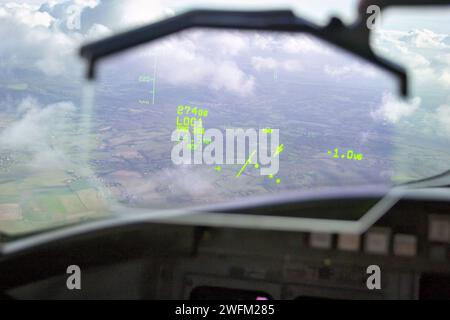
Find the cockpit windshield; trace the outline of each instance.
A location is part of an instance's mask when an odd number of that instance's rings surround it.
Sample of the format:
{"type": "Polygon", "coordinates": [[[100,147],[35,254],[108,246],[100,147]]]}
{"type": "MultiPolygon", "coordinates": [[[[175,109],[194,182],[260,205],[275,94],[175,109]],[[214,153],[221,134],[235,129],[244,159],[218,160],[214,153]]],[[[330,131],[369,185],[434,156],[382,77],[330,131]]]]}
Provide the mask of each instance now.
{"type": "MultiPolygon", "coordinates": [[[[111,215],[111,203],[146,209],[172,209],[189,208],[292,191],[314,190],[319,188],[372,185],[392,186],[437,175],[449,169],[450,157],[449,139],[450,115],[448,88],[450,84],[450,31],[449,26],[415,18],[415,29],[410,31],[405,18],[394,11],[383,19],[372,39],[372,46],[378,54],[396,58],[414,74],[411,96],[403,100],[398,94],[398,83],[391,75],[355,56],[309,35],[299,33],[192,28],[106,58],[98,64],[96,81],[82,84],[80,67],[73,71],[74,65],[61,66],[57,56],[50,61],[38,59],[30,52],[25,64],[0,65],[11,77],[3,79],[0,89],[4,98],[0,123],[0,230],[9,233],[22,233],[111,215]],[[47,75],[43,81],[38,73],[44,70],[47,75]]],[[[83,28],[75,31],[59,29],[58,37],[48,36],[52,22],[50,18],[47,31],[40,27],[43,42],[68,41],[83,34],[83,28]]],[[[438,20],[448,18],[450,10],[434,11],[438,20]]],[[[105,25],[95,24],[87,32],[103,33],[105,25]]],[[[42,15],[52,17],[53,11],[40,7],[42,15]]],[[[90,19],[96,6],[86,9],[90,19]]]]}

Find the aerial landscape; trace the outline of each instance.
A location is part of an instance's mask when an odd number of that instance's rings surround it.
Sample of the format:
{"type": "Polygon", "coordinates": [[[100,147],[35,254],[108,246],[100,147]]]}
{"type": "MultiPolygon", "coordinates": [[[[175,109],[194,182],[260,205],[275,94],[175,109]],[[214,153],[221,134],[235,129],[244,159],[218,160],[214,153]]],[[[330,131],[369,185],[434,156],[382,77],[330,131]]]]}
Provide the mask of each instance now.
{"type": "MultiPolygon", "coordinates": [[[[36,85],[19,79],[0,82],[0,92],[12,105],[2,110],[0,125],[0,228],[22,233],[37,226],[49,227],[86,219],[95,219],[113,214],[110,207],[116,203],[136,208],[165,209],[201,206],[249,197],[326,187],[353,186],[364,184],[391,185],[440,173],[440,169],[432,166],[450,159],[450,153],[438,142],[425,144],[408,132],[403,135],[398,134],[397,123],[388,120],[383,112],[392,105],[408,105],[397,101],[397,85],[389,75],[380,72],[370,65],[315,39],[302,35],[192,30],[108,59],[100,64],[96,83],[83,86],[85,95],[93,85],[94,99],[83,97],[82,80],[75,78],[64,86],[54,82],[42,83],[35,77],[36,85]],[[175,165],[171,159],[171,150],[177,142],[171,142],[172,133],[180,129],[193,131],[192,120],[201,120],[202,130],[217,129],[223,132],[229,129],[279,130],[279,172],[266,176],[260,174],[260,164],[256,158],[246,164],[205,164],[175,165]],[[56,92],[65,94],[67,102],[54,101],[56,92]],[[188,105],[191,115],[180,113],[180,107],[188,105]],[[230,43],[241,45],[229,47],[230,43]]],[[[246,149],[245,160],[251,155],[253,150],[246,149]]],[[[203,141],[204,147],[212,141],[203,141]]]]}

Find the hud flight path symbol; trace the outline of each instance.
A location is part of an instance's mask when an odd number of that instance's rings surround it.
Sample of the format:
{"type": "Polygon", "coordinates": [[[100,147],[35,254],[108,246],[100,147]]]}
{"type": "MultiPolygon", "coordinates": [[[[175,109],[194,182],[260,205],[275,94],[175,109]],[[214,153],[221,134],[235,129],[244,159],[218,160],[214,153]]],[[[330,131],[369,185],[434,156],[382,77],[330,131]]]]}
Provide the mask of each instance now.
{"type": "MultiPolygon", "coordinates": [[[[256,149],[249,157],[241,169],[237,174],[236,177],[239,178],[246,168],[252,161],[253,158],[257,151],[256,149]]],[[[274,158],[280,155],[284,150],[284,144],[282,144],[278,146],[276,151],[273,157],[274,158]]],[[[273,131],[270,129],[265,128],[267,129],[263,129],[263,132],[267,133],[271,133],[273,131]]],[[[275,174],[271,174],[267,177],[272,180],[275,178],[275,174]]],[[[278,178],[275,180],[276,184],[281,184],[281,180],[282,179],[278,178]]],[[[255,169],[259,169],[261,167],[260,166],[257,162],[254,166],[255,169]]]]}
{"type": "Polygon", "coordinates": [[[150,104],[150,102],[153,106],[155,103],[156,92],[157,68],[157,58],[155,54],[153,57],[153,72],[152,76],[147,75],[143,75],[139,77],[139,82],[144,83],[152,83],[151,85],[152,89],[150,92],[152,97],[151,101],[147,99],[140,99],[139,102],[141,104],[150,104]]]}
{"type": "Polygon", "coordinates": [[[277,149],[276,153],[275,153],[274,157],[279,155],[280,153],[284,151],[284,144],[281,144],[277,149]]]}
{"type": "MultiPolygon", "coordinates": [[[[280,155],[284,150],[284,144],[280,144],[282,145],[278,146],[277,151],[275,153],[274,157],[276,157],[280,155]]],[[[275,180],[276,184],[281,184],[281,180],[282,179],[278,178],[275,180]]],[[[275,177],[272,173],[270,176],[269,174],[269,179],[271,179],[271,180],[275,178],[275,177]]]]}
{"type": "Polygon", "coordinates": [[[249,157],[241,169],[237,174],[236,177],[240,177],[242,173],[243,173],[245,169],[252,160],[252,159],[256,153],[257,150],[254,150],[249,157]]]}

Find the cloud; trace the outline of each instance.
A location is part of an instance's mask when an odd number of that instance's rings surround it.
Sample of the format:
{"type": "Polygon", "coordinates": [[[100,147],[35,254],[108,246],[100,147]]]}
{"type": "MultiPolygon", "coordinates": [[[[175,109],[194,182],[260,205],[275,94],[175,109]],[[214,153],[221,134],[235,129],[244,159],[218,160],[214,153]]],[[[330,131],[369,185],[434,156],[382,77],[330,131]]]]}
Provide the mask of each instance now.
{"type": "MultiPolygon", "coordinates": [[[[110,34],[115,31],[154,21],[172,15],[177,1],[117,0],[48,0],[39,5],[13,4],[0,5],[0,35],[3,40],[0,46],[0,67],[14,70],[14,68],[40,72],[47,76],[73,75],[81,75],[82,69],[76,54],[79,46],[86,40],[99,38],[110,34]],[[75,12],[80,14],[80,29],[67,28],[75,17],[75,12]]],[[[252,93],[255,79],[250,75],[245,73],[245,68],[234,58],[243,53],[258,50],[257,55],[262,54],[251,61],[253,69],[281,68],[288,71],[299,71],[303,65],[288,56],[293,55],[297,59],[304,54],[327,55],[330,51],[328,46],[308,35],[296,35],[292,34],[277,36],[268,32],[245,38],[241,33],[230,31],[203,38],[196,44],[192,31],[191,43],[185,49],[184,44],[173,45],[171,49],[182,52],[186,57],[175,57],[166,79],[169,83],[201,85],[202,82],[211,88],[242,94],[252,93]],[[261,51],[278,52],[283,58],[272,57],[276,63],[269,61],[261,51]],[[209,49],[210,53],[203,51],[202,46],[209,49]],[[194,55],[190,52],[186,49],[194,49],[194,55]]],[[[414,70],[418,74],[416,78],[425,83],[440,82],[440,85],[448,86],[448,72],[438,68],[423,54],[413,49],[443,48],[449,40],[448,36],[425,29],[408,32],[381,31],[381,39],[375,40],[386,45],[387,49],[393,56],[402,57],[414,70]]],[[[373,77],[374,71],[362,72],[362,67],[355,64],[346,66],[325,66],[325,73],[337,78],[348,77],[355,73],[360,73],[366,77],[373,77]]]]}
{"type": "Polygon", "coordinates": [[[323,45],[315,38],[309,36],[303,35],[301,36],[286,36],[282,38],[281,45],[281,50],[287,53],[292,54],[305,53],[328,54],[329,52],[328,48],[323,45]]]}
{"type": "Polygon", "coordinates": [[[271,70],[282,69],[288,72],[292,72],[301,71],[302,67],[299,61],[295,60],[290,60],[280,61],[275,59],[271,57],[264,57],[256,56],[251,58],[251,63],[254,69],[258,71],[267,70],[271,70]]]}
{"type": "Polygon", "coordinates": [[[58,20],[46,12],[42,12],[33,6],[8,4],[1,7],[0,24],[0,36],[2,40],[0,44],[0,55],[3,66],[11,70],[18,69],[25,69],[29,71],[37,71],[49,76],[54,76],[64,74],[76,74],[76,48],[83,38],[79,33],[72,33],[70,34],[63,32],[56,27],[58,20]]]}
{"type": "MultiPolygon", "coordinates": [[[[203,86],[218,91],[224,90],[230,93],[241,95],[247,95],[252,93],[254,88],[255,78],[251,75],[246,74],[238,64],[236,59],[232,59],[232,55],[235,50],[243,50],[247,37],[241,36],[241,45],[237,45],[232,51],[230,56],[229,52],[221,49],[223,43],[221,39],[229,39],[230,35],[225,32],[215,31],[203,31],[201,32],[187,32],[167,38],[160,42],[154,47],[158,60],[158,73],[161,80],[169,84],[181,86],[203,86]],[[212,38],[216,39],[213,41],[209,40],[212,38]]],[[[237,37],[235,34],[231,37],[237,37]]]]}
{"type": "Polygon", "coordinates": [[[277,35],[269,32],[255,34],[252,38],[252,46],[261,51],[274,51],[292,55],[307,54],[311,53],[323,55],[329,55],[330,51],[328,45],[316,38],[305,34],[285,34],[281,33],[277,35]]]}
{"type": "Polygon", "coordinates": [[[392,30],[385,30],[381,29],[375,31],[373,41],[375,45],[376,49],[382,48],[387,49],[392,49],[391,46],[404,53],[414,52],[424,51],[424,49],[438,50],[450,48],[447,43],[450,38],[448,34],[439,34],[427,29],[415,29],[408,32],[392,30]]]}
{"type": "Polygon", "coordinates": [[[395,59],[402,58],[402,63],[407,65],[412,68],[418,68],[429,67],[431,64],[429,60],[421,54],[414,51],[416,48],[409,45],[407,41],[401,40],[404,33],[399,32],[385,31],[376,31],[375,36],[374,45],[376,50],[380,50],[384,55],[387,55],[395,59]]]}
{"type": "MultiPolygon", "coordinates": [[[[46,76],[56,77],[61,76],[80,77],[83,69],[77,56],[77,50],[82,43],[88,40],[97,39],[110,34],[116,30],[120,30],[156,20],[174,13],[167,5],[168,1],[120,0],[66,0],[58,1],[48,0],[39,5],[0,5],[0,36],[4,39],[0,45],[0,66],[8,69],[17,74],[17,69],[42,73],[46,76]]],[[[268,33],[256,36],[247,36],[240,32],[218,32],[210,36],[199,36],[200,32],[190,31],[190,38],[167,47],[167,51],[159,55],[163,60],[169,51],[177,53],[168,55],[172,59],[162,73],[168,83],[199,85],[204,84],[216,90],[224,90],[244,95],[252,92],[255,80],[252,76],[245,73],[235,57],[251,49],[254,50],[263,47],[269,50],[278,50],[288,54],[311,53],[322,53],[327,52],[320,43],[307,36],[287,35],[276,37],[268,33]]],[[[300,69],[300,63],[290,59],[277,62],[279,68],[289,71],[296,71],[300,69]]]]}
{"type": "Polygon", "coordinates": [[[218,36],[206,37],[203,38],[204,44],[212,47],[215,51],[224,55],[228,55],[235,56],[241,53],[249,48],[249,42],[248,37],[242,36],[242,33],[238,32],[232,32],[228,31],[220,34],[218,36]]]}
{"type": "Polygon", "coordinates": [[[352,63],[347,65],[341,66],[334,66],[326,64],[323,69],[326,74],[334,78],[339,78],[339,79],[352,77],[357,76],[368,78],[375,78],[378,73],[375,68],[368,64],[352,63]]]}
{"type": "Polygon", "coordinates": [[[397,43],[396,45],[395,43],[395,48],[402,56],[405,62],[407,63],[409,67],[414,68],[425,68],[430,67],[431,63],[429,60],[422,55],[412,51],[412,50],[402,45],[397,43]]]}
{"type": "Polygon", "coordinates": [[[274,44],[273,46],[274,41],[273,37],[267,34],[257,34],[253,37],[252,41],[252,45],[258,49],[261,50],[273,50],[274,46],[274,44]]]}
{"type": "Polygon", "coordinates": [[[279,65],[278,61],[273,58],[269,57],[266,57],[268,58],[256,56],[258,57],[252,57],[251,61],[252,65],[255,69],[259,71],[262,70],[273,70],[279,67],[279,65]]]}
{"type": "Polygon", "coordinates": [[[39,9],[39,12],[47,13],[54,18],[53,27],[62,30],[67,31],[80,29],[81,25],[81,17],[84,10],[90,8],[90,9],[94,8],[100,4],[101,0],[63,0],[61,1],[48,1],[42,4],[39,9]]]}
{"type": "Polygon", "coordinates": [[[49,0],[37,5],[20,4],[14,3],[0,4],[0,36],[2,40],[0,44],[0,58],[1,64],[10,70],[21,69],[40,72],[47,76],[55,76],[80,74],[82,69],[77,58],[77,50],[82,43],[108,35],[114,30],[120,30],[126,27],[131,27],[144,22],[149,22],[168,13],[166,8],[158,1],[129,0],[125,1],[111,0],[106,1],[96,0],[63,0],[59,1],[49,0]]]}
{"type": "Polygon", "coordinates": [[[65,165],[68,161],[63,149],[58,147],[57,140],[64,136],[65,132],[69,123],[68,116],[75,111],[75,106],[70,102],[63,102],[42,106],[34,98],[25,98],[17,107],[19,119],[9,124],[9,126],[0,133],[0,148],[21,152],[25,152],[30,155],[31,159],[27,164],[30,168],[38,170],[59,168],[65,165]]]}
{"type": "Polygon", "coordinates": [[[169,1],[155,0],[150,1],[146,0],[129,0],[125,1],[121,0],[103,0],[98,3],[98,5],[84,9],[81,16],[81,26],[83,31],[85,32],[95,24],[101,24],[114,31],[117,31],[136,27],[153,22],[160,19],[174,15],[174,11],[167,5],[169,1]]]}
{"type": "Polygon", "coordinates": [[[95,24],[91,26],[91,28],[87,31],[86,36],[86,38],[90,40],[88,41],[95,41],[96,39],[100,39],[111,35],[112,33],[112,31],[107,27],[101,24],[95,24]]]}
{"type": "Polygon", "coordinates": [[[441,128],[448,134],[450,134],[450,105],[443,105],[439,107],[438,107],[436,111],[437,120],[441,128]]]}
{"type": "Polygon", "coordinates": [[[448,54],[444,54],[450,47],[446,42],[450,39],[449,35],[435,33],[426,29],[421,30],[413,30],[408,32],[385,30],[376,31],[374,35],[374,49],[382,55],[407,67],[415,87],[439,88],[447,87],[448,83],[447,72],[450,72],[450,62],[448,54]]]}
{"type": "MultiPolygon", "coordinates": [[[[0,37],[4,39],[0,45],[0,66],[11,70],[11,74],[18,74],[17,70],[42,73],[46,76],[56,77],[63,76],[73,79],[81,76],[83,69],[77,54],[78,47],[85,41],[103,37],[124,26],[134,26],[140,23],[146,23],[167,15],[167,8],[159,1],[146,1],[136,0],[124,1],[112,0],[108,1],[90,0],[66,0],[64,1],[47,1],[40,6],[14,5],[0,6],[0,37]],[[79,22],[74,21],[74,15],[79,14],[79,22]]],[[[164,50],[160,55],[162,62],[166,58],[166,64],[161,63],[161,77],[173,84],[206,85],[215,90],[223,90],[243,95],[253,92],[254,79],[245,73],[231,57],[236,56],[249,48],[248,37],[243,37],[240,33],[228,32],[218,33],[211,37],[202,36],[201,32],[191,31],[188,37],[181,37],[163,46],[164,50]]]]}
{"type": "Polygon", "coordinates": [[[217,72],[211,79],[211,85],[214,89],[218,90],[223,89],[243,95],[250,94],[253,90],[255,81],[253,76],[248,76],[242,71],[238,67],[234,62],[226,61],[221,63],[216,66],[215,72],[217,72]]]}
{"type": "Polygon", "coordinates": [[[15,20],[23,24],[33,27],[41,26],[49,28],[55,20],[52,16],[47,13],[37,11],[35,7],[25,4],[20,4],[9,2],[5,6],[0,8],[0,17],[4,18],[10,16],[15,20]]]}
{"type": "Polygon", "coordinates": [[[445,65],[450,67],[450,53],[446,53],[444,54],[438,54],[437,58],[439,61],[440,62],[444,64],[445,65]]]}
{"type": "Polygon", "coordinates": [[[157,0],[148,1],[148,0],[131,0],[123,1],[121,0],[116,2],[115,10],[119,11],[120,19],[120,23],[128,26],[148,23],[162,18],[168,16],[173,15],[173,12],[165,5],[163,1],[157,0]]]}
{"type": "Polygon", "coordinates": [[[417,97],[413,99],[409,102],[405,102],[397,99],[391,94],[384,94],[383,96],[382,103],[378,109],[371,112],[371,115],[374,120],[378,120],[388,122],[394,124],[398,123],[402,119],[410,116],[420,107],[421,103],[421,98],[417,97]]]}
{"type": "Polygon", "coordinates": [[[401,37],[400,36],[400,40],[405,42],[417,48],[428,49],[444,49],[448,47],[445,42],[447,35],[443,34],[439,34],[427,29],[420,30],[416,29],[410,31],[406,34],[401,37]]]}
{"type": "Polygon", "coordinates": [[[450,70],[445,70],[439,78],[440,82],[442,83],[444,87],[450,88],[450,70]]]}

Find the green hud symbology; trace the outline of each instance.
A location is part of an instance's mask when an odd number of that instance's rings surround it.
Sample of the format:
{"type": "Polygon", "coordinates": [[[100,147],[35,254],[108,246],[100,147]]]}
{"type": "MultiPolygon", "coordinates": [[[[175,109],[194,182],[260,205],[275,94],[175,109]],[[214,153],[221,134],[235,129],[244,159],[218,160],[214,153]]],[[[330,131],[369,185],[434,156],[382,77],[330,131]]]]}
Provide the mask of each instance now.
{"type": "Polygon", "coordinates": [[[363,154],[361,153],[357,153],[353,150],[349,150],[343,153],[340,153],[338,148],[337,148],[333,151],[329,150],[327,153],[329,154],[327,155],[332,155],[333,158],[338,159],[343,159],[350,160],[361,161],[363,158],[363,154]]]}
{"type": "MultiPolygon", "coordinates": [[[[177,132],[191,132],[194,136],[197,135],[203,136],[205,134],[204,121],[209,115],[209,110],[205,108],[200,108],[195,106],[185,105],[180,105],[177,107],[176,128],[177,132]]],[[[197,150],[201,143],[207,145],[211,143],[211,139],[204,139],[202,136],[202,139],[191,139],[190,143],[186,146],[191,150],[197,150]]],[[[248,166],[252,162],[257,150],[254,150],[250,155],[240,170],[236,173],[235,177],[238,178],[242,175],[248,166]]],[[[274,158],[280,155],[284,150],[284,144],[280,144],[272,157],[274,158]]],[[[268,127],[260,130],[265,134],[269,135],[273,133],[273,129],[268,127]]],[[[281,179],[277,178],[273,175],[269,175],[268,178],[275,181],[277,184],[281,184],[281,179]]],[[[224,168],[220,165],[216,165],[213,169],[217,172],[222,172],[224,168]]],[[[256,163],[254,166],[255,170],[260,168],[260,164],[256,163]]],[[[180,136],[178,142],[183,141],[183,136],[180,136]]]]}
{"type": "MultiPolygon", "coordinates": [[[[191,128],[194,135],[204,135],[205,131],[203,124],[203,118],[208,117],[209,113],[208,109],[194,107],[186,105],[179,105],[177,109],[176,127],[177,131],[189,132],[191,128]]],[[[198,144],[194,144],[194,140],[193,138],[188,146],[189,150],[195,150],[198,148],[198,144]]],[[[210,144],[212,140],[208,139],[201,139],[205,145],[210,144]]],[[[180,142],[182,138],[181,136],[180,142]]]]}
{"type": "Polygon", "coordinates": [[[156,61],[156,56],[154,57],[153,70],[153,74],[151,75],[143,75],[139,76],[138,81],[139,83],[148,84],[150,85],[151,90],[149,90],[150,95],[150,99],[147,98],[143,99],[139,99],[139,104],[152,105],[156,104],[155,103],[156,91],[156,68],[157,70],[156,61]]]}

